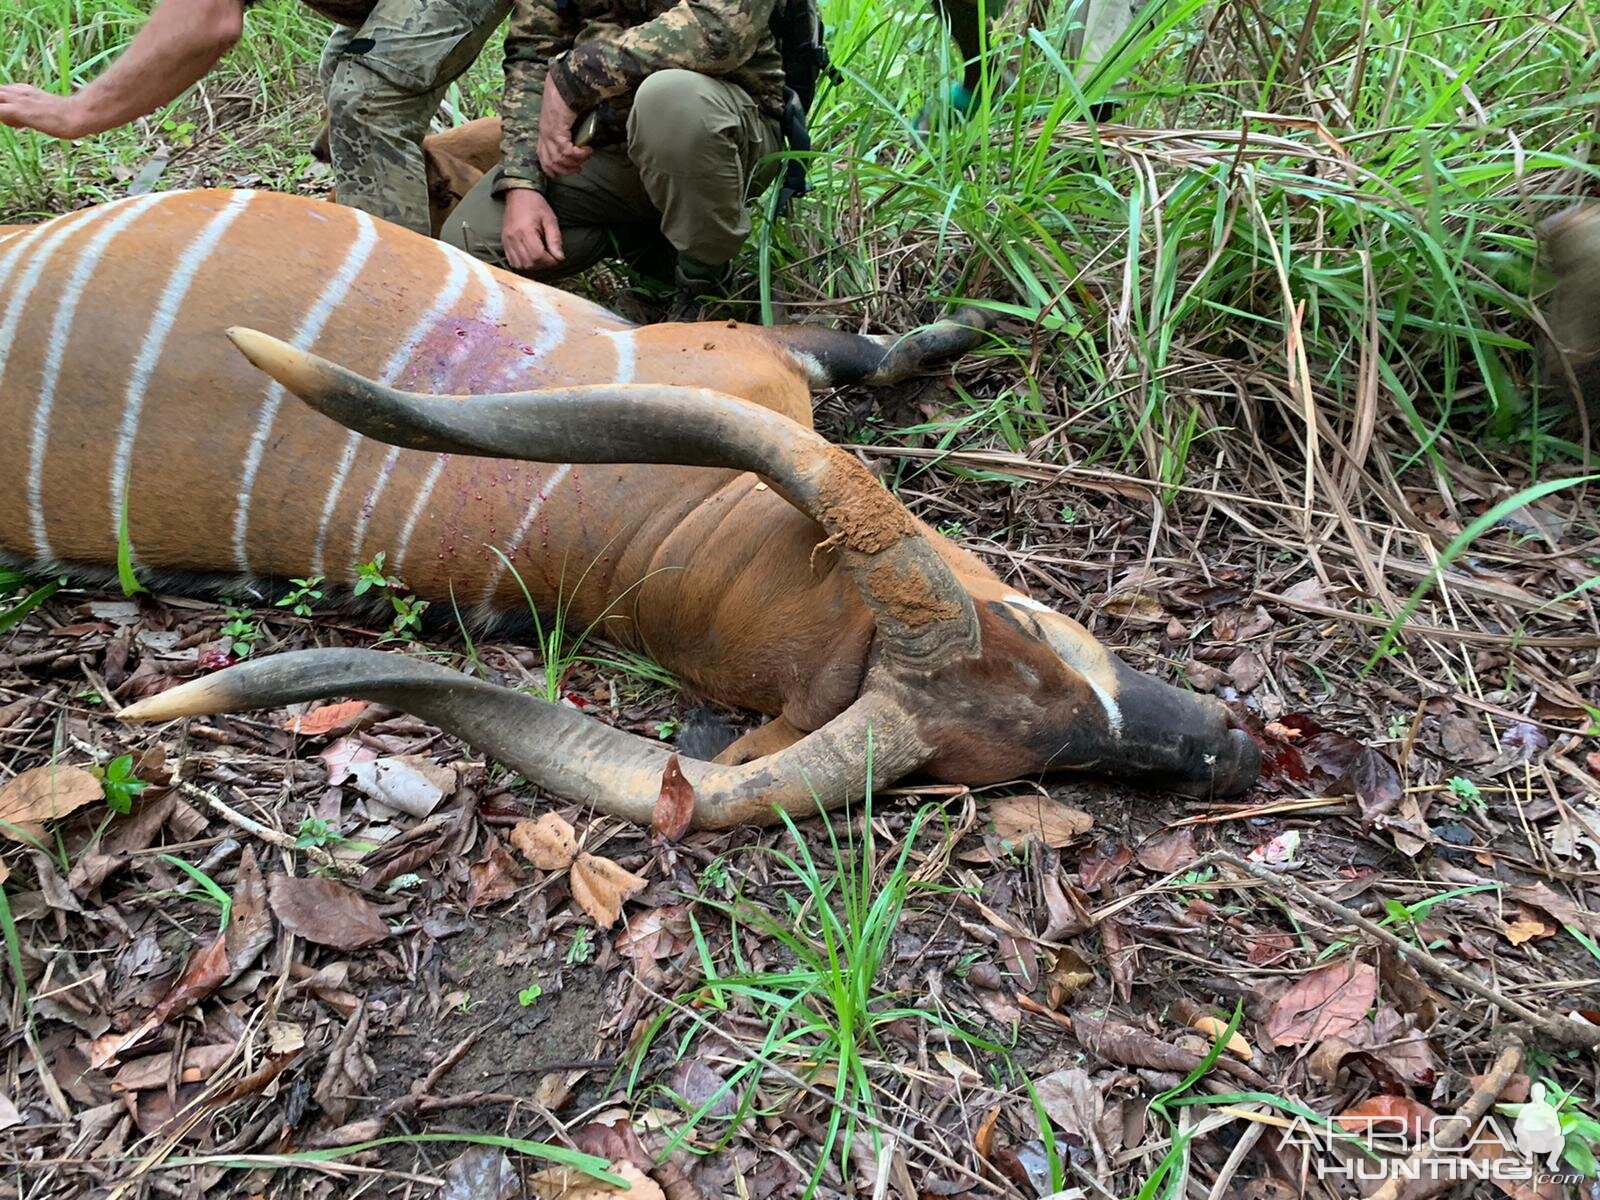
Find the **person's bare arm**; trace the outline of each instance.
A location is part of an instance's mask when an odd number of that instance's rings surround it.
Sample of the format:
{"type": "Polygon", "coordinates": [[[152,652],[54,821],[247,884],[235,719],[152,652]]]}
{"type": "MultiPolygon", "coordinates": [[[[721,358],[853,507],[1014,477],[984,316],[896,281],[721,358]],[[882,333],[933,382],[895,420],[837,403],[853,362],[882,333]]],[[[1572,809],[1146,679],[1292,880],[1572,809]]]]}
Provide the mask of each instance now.
{"type": "Polygon", "coordinates": [[[26,84],[0,85],[0,124],[29,129],[57,138],[74,139],[118,127],[149,114],[174,99],[206,75],[241,36],[244,16],[242,0],[162,0],[122,54],[97,78],[71,96],[56,96],[26,84]]]}

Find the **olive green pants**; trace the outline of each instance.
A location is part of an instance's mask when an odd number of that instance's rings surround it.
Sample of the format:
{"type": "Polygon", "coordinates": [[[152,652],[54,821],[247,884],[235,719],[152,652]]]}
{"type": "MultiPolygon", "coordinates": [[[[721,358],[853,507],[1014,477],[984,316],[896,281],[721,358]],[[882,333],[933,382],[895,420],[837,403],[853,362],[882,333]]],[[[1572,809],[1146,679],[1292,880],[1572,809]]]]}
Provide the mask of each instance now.
{"type": "Polygon", "coordinates": [[[486,42],[508,13],[512,0],[379,0],[359,30],[340,26],[330,38],[321,60],[320,77],[329,113],[329,142],[334,180],[339,201],[424,234],[431,234],[427,182],[420,145],[448,87],[472,65],[486,42]]]}
{"type": "MultiPolygon", "coordinates": [[[[672,69],[651,74],[639,87],[627,120],[626,144],[597,150],[575,175],[550,178],[544,192],[560,224],[565,261],[554,269],[521,273],[549,281],[579,272],[610,256],[631,259],[656,275],[667,247],[704,265],[719,266],[733,260],[752,228],[746,201],[766,188],[779,171],[771,156],[782,147],[778,127],[738,85],[691,71],[672,69]]],[[[497,169],[479,181],[446,222],[440,238],[498,266],[508,266],[501,240],[505,201],[495,194],[501,175],[497,169]]]]}

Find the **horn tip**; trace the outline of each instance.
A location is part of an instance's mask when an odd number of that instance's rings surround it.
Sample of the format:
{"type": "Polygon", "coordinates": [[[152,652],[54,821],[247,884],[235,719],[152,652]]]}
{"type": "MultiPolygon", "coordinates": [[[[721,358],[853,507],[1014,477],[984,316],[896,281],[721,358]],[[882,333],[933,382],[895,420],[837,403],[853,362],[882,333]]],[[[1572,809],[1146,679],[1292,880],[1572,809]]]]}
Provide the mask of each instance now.
{"type": "Polygon", "coordinates": [[[234,698],[226,694],[218,682],[210,678],[190,682],[146,698],[124,708],[118,714],[119,719],[127,723],[144,724],[164,722],[180,718],[222,711],[234,706],[234,698]]]}

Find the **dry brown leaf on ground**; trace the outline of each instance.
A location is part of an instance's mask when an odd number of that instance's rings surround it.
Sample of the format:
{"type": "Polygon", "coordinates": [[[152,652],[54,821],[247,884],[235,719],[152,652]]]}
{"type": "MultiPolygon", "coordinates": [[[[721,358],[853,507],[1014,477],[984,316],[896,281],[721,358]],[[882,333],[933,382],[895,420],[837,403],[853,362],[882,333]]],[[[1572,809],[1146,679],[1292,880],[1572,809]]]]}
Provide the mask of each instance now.
{"type": "Polygon", "coordinates": [[[674,753],[670,756],[663,773],[660,792],[652,815],[652,833],[658,838],[671,842],[680,839],[691,825],[695,808],[695,794],[692,786],[682,772],[678,755],[674,753]]]}
{"type": "Polygon", "coordinates": [[[1532,940],[1552,937],[1558,932],[1557,928],[1539,919],[1519,919],[1505,924],[1502,931],[1507,940],[1513,945],[1521,945],[1532,940]]]}
{"type": "MultiPolygon", "coordinates": [[[[1209,1037],[1214,1043],[1227,1032],[1228,1022],[1214,1016],[1202,1013],[1189,1018],[1190,1026],[1209,1037]]],[[[1229,1036],[1225,1049],[1243,1061],[1248,1062],[1253,1061],[1254,1053],[1248,1041],[1236,1031],[1229,1036]]]]}
{"type": "Polygon", "coordinates": [[[571,866],[578,854],[576,834],[570,823],[556,813],[545,813],[535,820],[521,821],[513,828],[509,838],[513,847],[538,869],[550,871],[561,870],[571,866]]]}
{"type": "Polygon", "coordinates": [[[121,1054],[138,1044],[170,1018],[186,1010],[211,995],[230,975],[225,935],[219,933],[212,943],[192,955],[181,977],[145,1019],[126,1034],[112,1032],[95,1039],[91,1046],[90,1065],[102,1069],[116,1061],[121,1054]]]}
{"type": "Polygon", "coordinates": [[[272,912],[286,929],[314,943],[346,950],[354,950],[383,940],[390,935],[389,927],[372,904],[348,886],[331,879],[298,877],[278,873],[269,880],[269,895],[272,912]]]}
{"type": "Polygon", "coordinates": [[[1062,848],[1093,827],[1093,818],[1087,813],[1044,796],[1018,796],[998,799],[990,803],[990,814],[996,836],[1006,841],[1020,844],[1033,837],[1051,848],[1062,848]]]}
{"type": "Polygon", "coordinates": [[[1039,1104],[1056,1128],[1080,1139],[1085,1146],[1096,1146],[1098,1138],[1098,1126],[1104,1114],[1105,1103],[1103,1094],[1085,1069],[1075,1067],[1054,1072],[1039,1079],[1033,1087],[1039,1104]]]}
{"type": "Polygon", "coordinates": [[[355,764],[375,762],[378,757],[378,753],[355,737],[344,737],[332,742],[318,754],[327,767],[329,786],[337,786],[346,780],[355,764]]]}
{"type": "Polygon", "coordinates": [[[607,1200],[625,1196],[629,1200],[665,1200],[665,1195],[657,1184],[630,1162],[608,1164],[607,1171],[627,1181],[626,1189],[605,1184],[572,1168],[554,1167],[531,1174],[526,1178],[527,1194],[540,1200],[607,1200]]]}
{"type": "Polygon", "coordinates": [[[574,900],[601,928],[610,928],[620,918],[622,905],[626,900],[644,889],[648,881],[631,873],[612,861],[583,852],[573,863],[570,884],[574,900]]]}
{"type": "Polygon", "coordinates": [[[1352,960],[1330,965],[1311,972],[1291,987],[1277,1003],[1267,1021],[1267,1031],[1276,1046],[1298,1045],[1342,1034],[1360,1025],[1377,995],[1377,974],[1370,965],[1352,960]]]}
{"type": "Polygon", "coordinates": [[[1543,882],[1527,885],[1520,885],[1507,890],[1508,897],[1549,914],[1564,926],[1574,926],[1592,935],[1600,935],[1600,915],[1586,911],[1570,900],[1557,893],[1543,882]]]}
{"type": "Polygon", "coordinates": [[[491,832],[487,837],[483,857],[469,868],[469,880],[467,907],[473,909],[504,900],[515,894],[522,882],[521,867],[491,832]]]}
{"type": "Polygon", "coordinates": [[[444,797],[454,793],[458,784],[458,775],[454,768],[437,764],[424,755],[409,755],[365,761],[351,761],[344,766],[351,784],[377,804],[420,819],[428,817],[444,797]]]}
{"type": "Polygon", "coordinates": [[[1347,1131],[1359,1134],[1373,1133],[1392,1136],[1404,1127],[1407,1137],[1413,1142],[1418,1141],[1432,1126],[1438,1115],[1424,1104],[1402,1095],[1377,1095],[1344,1110],[1333,1119],[1347,1131]]]}
{"type": "Polygon", "coordinates": [[[88,772],[74,766],[52,765],[24,771],[0,788],[0,835],[27,845],[29,837],[36,842],[44,835],[43,821],[61,818],[104,797],[101,782],[88,772]]]}
{"type": "MultiPolygon", "coordinates": [[[[173,1074],[175,1059],[170,1051],[126,1062],[111,1080],[112,1091],[117,1093],[166,1087],[173,1074]]],[[[178,1083],[202,1082],[216,1072],[235,1052],[238,1043],[221,1043],[190,1047],[184,1052],[178,1083]]]]}
{"type": "Polygon", "coordinates": [[[266,887],[253,849],[247,846],[242,852],[233,893],[230,919],[226,932],[226,941],[231,970],[235,976],[252,965],[273,939],[273,925],[267,902],[266,887]]]}
{"type": "Polygon", "coordinates": [[[346,734],[356,727],[369,708],[368,701],[354,701],[321,705],[299,716],[291,718],[282,725],[285,731],[311,737],[328,735],[337,732],[346,734]]]}
{"type": "Polygon", "coordinates": [[[1140,844],[1137,851],[1137,861],[1149,870],[1165,874],[1185,867],[1200,857],[1194,845],[1192,828],[1184,827],[1151,838],[1140,844]]]}

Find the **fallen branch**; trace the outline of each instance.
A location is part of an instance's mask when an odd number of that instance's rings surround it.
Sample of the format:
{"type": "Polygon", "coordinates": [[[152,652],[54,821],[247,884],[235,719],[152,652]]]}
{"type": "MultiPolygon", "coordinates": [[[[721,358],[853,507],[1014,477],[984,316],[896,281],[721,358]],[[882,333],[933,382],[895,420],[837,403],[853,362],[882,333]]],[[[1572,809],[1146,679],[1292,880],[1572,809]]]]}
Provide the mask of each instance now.
{"type": "Polygon", "coordinates": [[[1406,941],[1345,905],[1321,894],[1297,880],[1245,860],[1227,851],[1214,851],[1201,860],[1225,864],[1361,930],[1394,950],[1406,961],[1484,1000],[1528,1025],[1554,1042],[1585,1049],[1600,1048],[1600,1029],[1583,1022],[1568,1020],[1541,1013],[1501,993],[1442,961],[1423,948],[1406,941]]]}
{"type": "Polygon", "coordinates": [[[1407,1182],[1420,1177],[1420,1167],[1438,1150],[1446,1150],[1459,1145],[1485,1115],[1521,1065],[1524,1052],[1522,1043],[1513,1039],[1503,1049],[1488,1073],[1463,1106],[1450,1118],[1435,1125],[1432,1136],[1417,1146],[1405,1164],[1373,1195],[1372,1200],[1399,1200],[1407,1182]]]}

